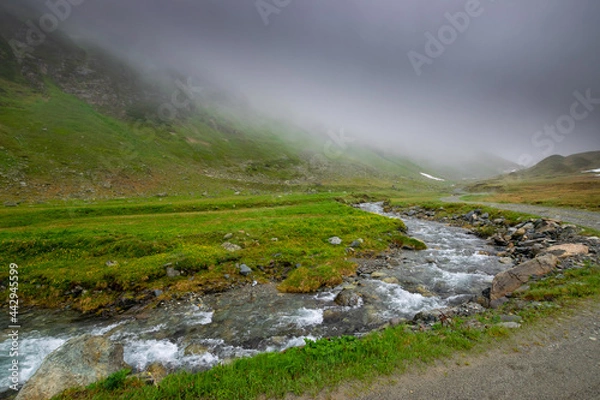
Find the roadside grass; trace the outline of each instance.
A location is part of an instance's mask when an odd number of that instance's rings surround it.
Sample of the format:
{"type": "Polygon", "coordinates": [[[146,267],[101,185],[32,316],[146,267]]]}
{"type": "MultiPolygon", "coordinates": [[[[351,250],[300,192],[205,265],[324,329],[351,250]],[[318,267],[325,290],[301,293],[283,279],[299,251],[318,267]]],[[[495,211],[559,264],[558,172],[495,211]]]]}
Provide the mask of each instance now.
{"type": "MultiPolygon", "coordinates": [[[[202,199],[129,204],[116,202],[78,207],[34,207],[30,209],[0,210],[0,231],[0,263],[18,263],[20,270],[20,295],[25,305],[62,307],[67,304],[83,312],[97,312],[114,303],[120,298],[143,300],[155,289],[163,290],[162,299],[175,298],[187,292],[205,293],[224,290],[251,282],[281,281],[280,290],[292,292],[308,292],[341,283],[343,276],[355,273],[356,265],[347,260],[363,251],[383,251],[393,244],[419,246],[420,242],[405,237],[403,222],[363,212],[335,201],[336,194],[325,194],[245,197],[241,196],[218,199],[202,199]],[[244,263],[254,271],[250,277],[242,277],[235,265],[244,263]],[[346,249],[351,242],[360,238],[364,240],[355,253],[346,249]],[[230,252],[221,246],[226,241],[241,247],[240,251],[230,252]],[[167,265],[179,271],[181,276],[170,278],[165,275],[167,265]],[[343,242],[338,246],[330,244],[327,239],[333,236],[339,236],[343,242]]],[[[0,282],[7,283],[7,271],[0,273],[0,282]]]]}
{"type": "Polygon", "coordinates": [[[507,178],[487,181],[483,183],[473,185],[468,189],[472,192],[487,192],[483,195],[477,194],[464,196],[464,200],[506,203],[521,203],[559,207],[565,207],[583,209],[594,211],[600,211],[600,178],[590,174],[592,176],[585,176],[550,178],[533,180],[513,179],[507,178]]]}
{"type": "Polygon", "coordinates": [[[280,353],[266,353],[250,358],[244,358],[200,373],[178,372],[168,376],[158,386],[150,386],[134,377],[126,377],[127,371],[122,371],[105,380],[85,388],[70,389],[54,399],[145,399],[237,399],[282,398],[289,394],[316,394],[324,390],[332,391],[343,382],[360,380],[367,385],[379,376],[402,372],[409,368],[446,358],[458,352],[472,350],[485,351],[489,346],[512,335],[509,329],[496,325],[502,314],[515,314],[521,316],[526,324],[533,326],[542,321],[574,308],[584,299],[598,299],[600,295],[600,266],[588,264],[581,268],[556,273],[531,284],[531,288],[501,307],[470,318],[455,318],[451,323],[444,326],[438,323],[430,330],[416,330],[407,325],[400,325],[373,332],[360,339],[347,336],[308,341],[304,347],[289,349],[280,353]],[[467,322],[476,320],[482,328],[478,329],[467,322]]]}

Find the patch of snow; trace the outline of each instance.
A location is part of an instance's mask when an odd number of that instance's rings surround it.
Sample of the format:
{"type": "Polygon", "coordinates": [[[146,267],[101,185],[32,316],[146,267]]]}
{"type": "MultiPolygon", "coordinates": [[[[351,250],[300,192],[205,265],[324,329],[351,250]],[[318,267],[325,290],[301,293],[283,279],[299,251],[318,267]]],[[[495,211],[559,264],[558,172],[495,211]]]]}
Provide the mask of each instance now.
{"type": "Polygon", "coordinates": [[[421,175],[429,179],[435,180],[438,181],[445,181],[445,179],[435,177],[431,175],[421,172],[420,173],[421,175]]]}
{"type": "Polygon", "coordinates": [[[582,171],[582,173],[594,173],[598,175],[596,176],[600,176],[600,168],[596,168],[598,169],[594,169],[582,171]]]}

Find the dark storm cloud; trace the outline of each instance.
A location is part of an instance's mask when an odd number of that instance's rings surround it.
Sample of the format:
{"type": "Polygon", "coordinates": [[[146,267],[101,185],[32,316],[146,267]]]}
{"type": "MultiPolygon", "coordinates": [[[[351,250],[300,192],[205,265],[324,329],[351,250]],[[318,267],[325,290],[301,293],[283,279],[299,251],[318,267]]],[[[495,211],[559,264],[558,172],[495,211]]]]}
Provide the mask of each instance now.
{"type": "Polygon", "coordinates": [[[342,128],[359,138],[407,153],[445,157],[482,149],[516,160],[522,155],[536,160],[552,153],[568,153],[600,149],[600,83],[600,1],[584,0],[278,0],[86,0],[68,21],[73,32],[93,38],[102,44],[147,64],[175,68],[186,74],[207,76],[232,92],[243,94],[252,104],[278,115],[312,123],[316,121],[335,129],[342,128]],[[570,115],[574,103],[589,90],[592,99],[578,108],[577,120],[570,115]]]}

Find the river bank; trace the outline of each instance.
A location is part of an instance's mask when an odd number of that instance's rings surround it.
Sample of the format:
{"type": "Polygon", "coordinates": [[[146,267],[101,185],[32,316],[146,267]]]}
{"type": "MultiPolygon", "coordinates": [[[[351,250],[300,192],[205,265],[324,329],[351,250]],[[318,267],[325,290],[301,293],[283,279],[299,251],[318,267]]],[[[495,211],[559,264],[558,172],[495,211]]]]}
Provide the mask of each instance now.
{"type": "MultiPolygon", "coordinates": [[[[476,305],[486,300],[481,294],[482,289],[490,286],[494,276],[512,266],[510,253],[498,258],[498,249],[467,231],[424,220],[406,219],[410,233],[425,241],[431,248],[422,252],[402,251],[392,256],[384,254],[374,269],[372,261],[359,267],[357,276],[348,278],[345,283],[331,290],[325,290],[315,295],[285,295],[266,285],[249,286],[231,297],[225,294],[204,297],[200,303],[165,307],[165,313],[151,313],[129,321],[125,320],[108,326],[96,326],[100,334],[125,343],[125,361],[139,372],[157,363],[170,370],[182,368],[196,370],[227,362],[233,358],[255,354],[264,351],[280,351],[322,337],[346,335],[362,335],[369,331],[413,320],[415,329],[431,326],[447,314],[452,318],[466,315],[457,313],[452,314],[444,307],[471,302],[476,305]],[[436,309],[446,309],[441,312],[429,312],[436,309]]],[[[399,215],[383,211],[383,206],[371,204],[362,207],[395,218],[399,215]]],[[[520,251],[513,254],[515,260],[524,260],[528,253],[520,251]]],[[[554,226],[554,230],[548,230],[550,236],[563,228],[554,226]]],[[[479,214],[474,211],[469,218],[479,214]]],[[[533,223],[531,229],[537,229],[533,223]]]]}

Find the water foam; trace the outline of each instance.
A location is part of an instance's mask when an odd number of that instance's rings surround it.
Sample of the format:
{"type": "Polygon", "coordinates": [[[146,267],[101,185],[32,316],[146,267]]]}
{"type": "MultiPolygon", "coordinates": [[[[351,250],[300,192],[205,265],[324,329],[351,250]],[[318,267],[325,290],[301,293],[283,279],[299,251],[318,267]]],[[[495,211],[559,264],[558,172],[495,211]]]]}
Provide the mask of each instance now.
{"type": "Polygon", "coordinates": [[[319,325],[323,323],[323,309],[309,309],[304,307],[297,310],[294,315],[286,315],[280,316],[280,325],[292,323],[301,328],[306,327],[312,326],[319,325]]]}
{"type": "MultiPolygon", "coordinates": [[[[39,338],[24,338],[20,340],[19,345],[19,358],[18,356],[20,371],[20,383],[27,381],[39,368],[47,356],[66,342],[68,338],[48,337],[43,337],[39,338]]],[[[0,343],[0,353],[7,356],[11,347],[11,339],[0,343]]],[[[4,357],[0,364],[1,371],[6,371],[12,361],[9,357],[4,357]]],[[[0,392],[8,390],[11,383],[7,378],[0,380],[0,392]]]]}
{"type": "Polygon", "coordinates": [[[189,325],[207,325],[212,323],[212,320],[214,312],[212,311],[208,312],[204,311],[197,311],[199,312],[194,312],[187,320],[189,325]]]}
{"type": "Polygon", "coordinates": [[[436,297],[426,297],[417,293],[412,293],[405,290],[400,286],[396,284],[391,284],[378,281],[379,285],[375,290],[388,300],[390,306],[389,309],[383,312],[383,316],[387,318],[400,315],[401,316],[412,316],[418,312],[442,307],[445,305],[443,301],[436,297]]]}
{"type": "Polygon", "coordinates": [[[124,320],[102,327],[97,327],[93,328],[90,332],[91,335],[96,336],[101,336],[124,324],[125,324],[130,321],[124,320]]]}

